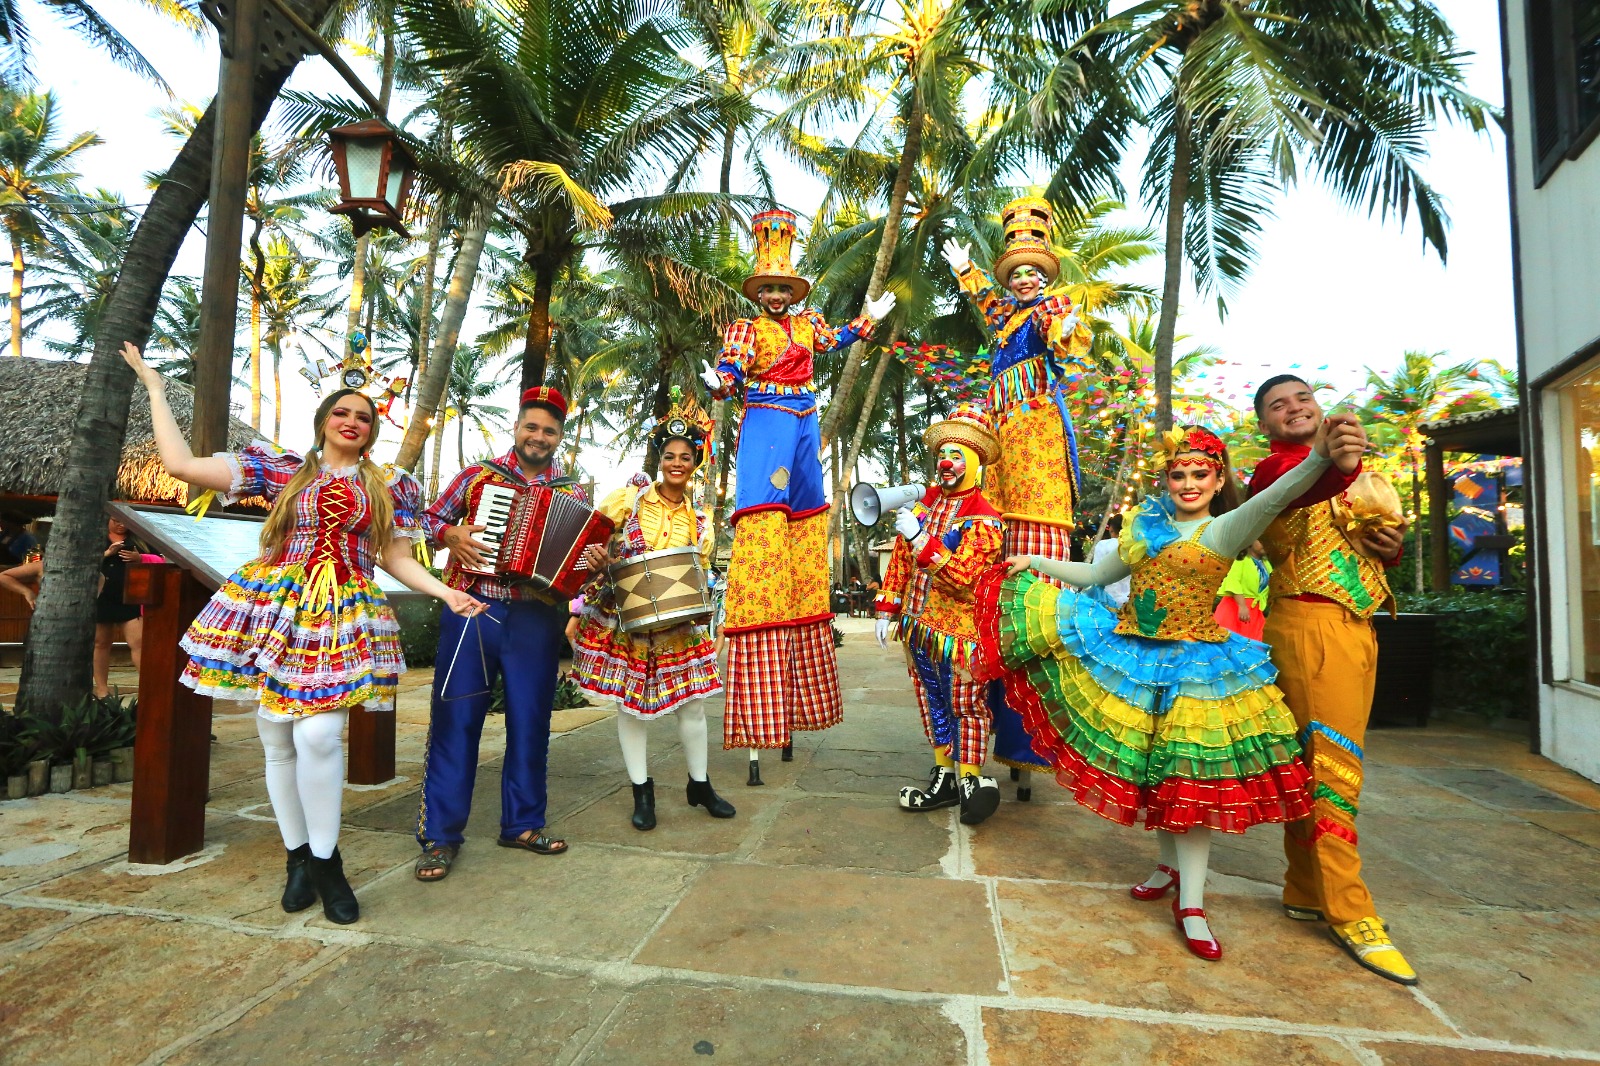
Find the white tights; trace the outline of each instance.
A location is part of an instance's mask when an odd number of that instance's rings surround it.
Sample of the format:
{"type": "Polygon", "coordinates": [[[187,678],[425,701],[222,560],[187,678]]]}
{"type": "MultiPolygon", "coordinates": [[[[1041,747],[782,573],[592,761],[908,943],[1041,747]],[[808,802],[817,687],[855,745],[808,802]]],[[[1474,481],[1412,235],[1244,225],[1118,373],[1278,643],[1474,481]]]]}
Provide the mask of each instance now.
{"type": "MultiPolygon", "coordinates": [[[[686,702],[676,710],[680,740],[688,767],[690,779],[697,781],[707,781],[708,765],[708,732],[703,700],[697,699],[686,702]]],[[[628,776],[633,784],[643,784],[648,778],[647,745],[649,722],[619,709],[616,714],[619,739],[628,776]]]]}
{"type": "Polygon", "coordinates": [[[257,716],[258,731],[265,751],[267,789],[285,847],[291,850],[309,842],[314,857],[330,858],[338,843],[345,771],[342,738],[347,716],[346,710],[324,712],[293,720],[278,720],[257,716]]]}
{"type": "MultiPolygon", "coordinates": [[[[1196,826],[1183,833],[1174,833],[1157,829],[1161,863],[1179,871],[1179,906],[1184,909],[1204,907],[1204,893],[1208,870],[1212,833],[1208,827],[1196,826]]],[[[1187,936],[1198,939],[1212,939],[1206,918],[1190,917],[1183,920],[1187,936]]],[[[1169,882],[1167,876],[1157,871],[1149,881],[1169,882]]]]}

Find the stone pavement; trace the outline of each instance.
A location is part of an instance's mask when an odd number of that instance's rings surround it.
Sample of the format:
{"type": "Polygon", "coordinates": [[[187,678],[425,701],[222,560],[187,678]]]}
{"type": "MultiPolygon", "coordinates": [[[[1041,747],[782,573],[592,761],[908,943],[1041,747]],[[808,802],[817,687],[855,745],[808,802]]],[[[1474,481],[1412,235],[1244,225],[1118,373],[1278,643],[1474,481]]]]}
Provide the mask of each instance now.
{"type": "Polygon", "coordinates": [[[400,705],[399,780],[348,792],[343,850],[364,911],[355,927],[330,927],[316,909],[290,917],[276,906],[283,866],[250,715],[217,716],[207,850],[173,869],[130,867],[125,860],[128,785],[0,804],[0,1063],[218,1063],[845,1063],[849,1064],[1248,1063],[1360,1066],[1519,1066],[1600,1059],[1600,788],[1527,752],[1522,738],[1457,722],[1371,736],[1361,828],[1372,888],[1424,983],[1408,990],[1358,970],[1313,926],[1284,920],[1276,906],[1281,834],[1270,827],[1218,841],[1208,902],[1226,958],[1207,965],[1184,952],[1165,905],[1133,902],[1125,888],[1150,872],[1155,842],[1070,806],[1052,781],[1036,780],[1032,804],[1008,798],[988,824],[965,830],[951,811],[912,816],[894,808],[896,788],[925,778],[929,761],[901,663],[857,631],[840,653],[848,712],[843,727],[799,737],[793,763],[764,760],[765,789],[744,787],[744,753],[713,752],[712,781],[740,810],[734,821],[713,821],[682,803],[684,770],[672,722],[652,729],[660,828],[638,834],[612,725],[595,711],[562,712],[551,754],[553,827],[574,843],[568,855],[543,858],[496,847],[499,721],[487,728],[469,843],[449,880],[432,886],[411,879],[412,830],[426,715],[426,674],[411,675],[400,705]]]}

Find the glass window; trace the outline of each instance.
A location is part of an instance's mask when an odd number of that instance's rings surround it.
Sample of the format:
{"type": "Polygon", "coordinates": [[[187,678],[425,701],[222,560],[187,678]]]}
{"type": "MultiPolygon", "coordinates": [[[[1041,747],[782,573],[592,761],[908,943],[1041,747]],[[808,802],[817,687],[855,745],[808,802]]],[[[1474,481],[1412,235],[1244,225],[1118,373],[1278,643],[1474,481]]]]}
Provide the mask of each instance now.
{"type": "Polygon", "coordinates": [[[1572,661],[1571,678],[1600,686],[1600,359],[1595,359],[1559,390],[1562,400],[1566,482],[1573,494],[1567,498],[1572,508],[1567,549],[1572,661]]]}

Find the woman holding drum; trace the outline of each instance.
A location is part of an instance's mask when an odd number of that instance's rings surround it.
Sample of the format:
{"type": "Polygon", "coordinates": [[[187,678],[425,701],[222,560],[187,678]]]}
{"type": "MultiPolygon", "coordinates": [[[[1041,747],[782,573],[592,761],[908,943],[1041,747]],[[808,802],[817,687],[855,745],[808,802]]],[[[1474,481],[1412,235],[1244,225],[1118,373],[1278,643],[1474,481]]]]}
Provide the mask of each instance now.
{"type": "Polygon", "coordinates": [[[633,826],[643,832],[656,826],[654,789],[647,767],[648,722],[677,711],[680,738],[688,766],[687,801],[717,818],[734,818],[735,808],[715,792],[707,776],[708,750],[704,697],[723,691],[714,649],[704,627],[711,613],[711,601],[705,578],[711,541],[709,517],[695,510],[689,498],[689,483],[704,456],[709,423],[692,403],[675,405],[651,437],[660,458],[661,479],[652,485],[641,476],[602,502],[600,509],[617,523],[621,545],[615,561],[596,545],[584,555],[589,567],[607,574],[587,597],[575,645],[576,659],[571,676],[579,688],[591,697],[616,702],[619,740],[634,796],[633,826]]]}

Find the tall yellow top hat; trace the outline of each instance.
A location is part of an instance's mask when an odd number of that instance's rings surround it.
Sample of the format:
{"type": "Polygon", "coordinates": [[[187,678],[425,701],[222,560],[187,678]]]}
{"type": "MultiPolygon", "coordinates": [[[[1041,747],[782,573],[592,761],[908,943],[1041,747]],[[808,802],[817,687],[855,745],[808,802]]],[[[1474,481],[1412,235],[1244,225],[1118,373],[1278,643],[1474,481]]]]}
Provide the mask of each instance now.
{"type": "Polygon", "coordinates": [[[786,284],[793,288],[792,304],[804,301],[811,287],[808,281],[796,275],[792,262],[792,249],[797,233],[796,216],[787,210],[773,209],[752,216],[751,224],[756,246],[756,261],[754,273],[743,282],[743,292],[751,301],[756,301],[759,287],[770,284],[786,284]]]}
{"type": "Polygon", "coordinates": [[[1055,283],[1061,266],[1050,245],[1053,212],[1049,202],[1040,197],[1030,196],[1011,201],[1002,211],[1005,239],[1004,249],[994,262],[994,275],[1001,285],[1006,285],[1012,272],[1021,265],[1033,265],[1045,275],[1047,285],[1055,283]]]}
{"type": "Polygon", "coordinates": [[[935,452],[945,443],[953,443],[966,447],[975,453],[980,464],[987,467],[997,462],[1002,448],[986,412],[975,404],[961,404],[950,416],[929,426],[923,433],[924,440],[929,449],[935,452]]]}

